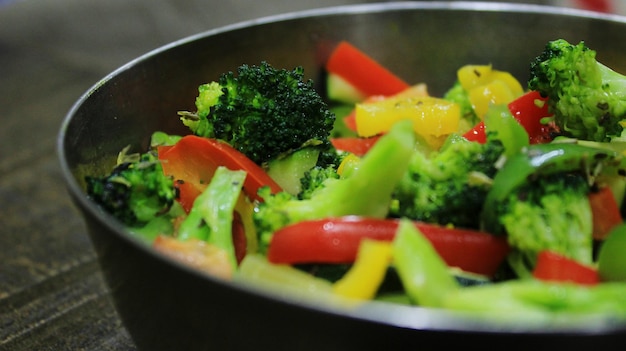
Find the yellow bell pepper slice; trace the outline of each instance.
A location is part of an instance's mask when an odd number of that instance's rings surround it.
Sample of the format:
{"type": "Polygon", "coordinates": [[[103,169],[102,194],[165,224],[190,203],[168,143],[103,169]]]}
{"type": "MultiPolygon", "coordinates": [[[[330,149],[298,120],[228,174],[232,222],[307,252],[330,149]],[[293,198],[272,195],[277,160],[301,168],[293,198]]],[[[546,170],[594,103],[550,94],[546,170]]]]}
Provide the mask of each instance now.
{"type": "Polygon", "coordinates": [[[238,215],[237,217],[243,227],[246,239],[246,253],[249,254],[256,253],[258,250],[258,238],[255,225],[253,220],[254,206],[249,200],[245,194],[241,193],[239,197],[235,206],[235,211],[238,215]]]}
{"type": "Polygon", "coordinates": [[[485,115],[490,105],[494,105],[507,104],[524,93],[523,88],[517,79],[508,72],[496,70],[493,69],[491,65],[467,65],[460,68],[457,72],[457,77],[464,90],[468,93],[469,99],[477,115],[482,119],[485,115]]]}
{"type": "Polygon", "coordinates": [[[395,123],[401,120],[411,120],[416,133],[425,137],[437,137],[455,132],[458,128],[460,116],[460,106],[455,103],[431,96],[395,96],[383,100],[367,103],[357,104],[355,110],[357,133],[363,137],[369,137],[387,132],[395,123]]]}
{"type": "Polygon", "coordinates": [[[358,168],[358,166],[361,160],[361,158],[356,155],[352,153],[351,153],[344,157],[337,170],[337,172],[340,176],[345,178],[346,177],[353,171],[358,168]]]}
{"type": "Polygon", "coordinates": [[[476,87],[488,84],[494,81],[502,81],[513,93],[522,94],[523,92],[523,88],[517,79],[508,72],[493,69],[491,65],[466,65],[457,70],[457,77],[464,90],[468,91],[476,87]]]}
{"type": "Polygon", "coordinates": [[[390,242],[377,241],[368,239],[364,239],[360,244],[356,259],[353,265],[345,275],[333,285],[333,292],[338,295],[349,298],[366,300],[374,298],[379,287],[384,279],[388,267],[392,259],[392,246],[390,242]]]}
{"type": "Polygon", "coordinates": [[[468,91],[469,100],[471,102],[475,112],[482,120],[487,112],[490,105],[496,105],[507,104],[515,99],[518,95],[511,91],[504,81],[495,80],[490,83],[475,87],[468,91]]]}
{"type": "Polygon", "coordinates": [[[466,65],[457,70],[457,77],[463,89],[467,91],[477,86],[483,85],[491,81],[491,75],[493,70],[491,65],[466,65]]]}

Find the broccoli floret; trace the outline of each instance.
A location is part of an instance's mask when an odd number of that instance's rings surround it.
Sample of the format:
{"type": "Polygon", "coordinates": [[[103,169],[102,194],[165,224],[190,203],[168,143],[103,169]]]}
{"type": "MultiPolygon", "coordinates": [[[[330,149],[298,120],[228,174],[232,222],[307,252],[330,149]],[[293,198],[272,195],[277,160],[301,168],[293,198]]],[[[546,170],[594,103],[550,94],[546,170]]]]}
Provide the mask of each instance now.
{"type": "Polygon", "coordinates": [[[469,141],[459,137],[457,141],[448,143],[443,149],[433,152],[429,155],[419,152],[414,153],[410,161],[409,169],[399,184],[394,195],[398,202],[392,215],[445,225],[451,224],[456,226],[468,228],[478,228],[480,224],[479,218],[475,213],[479,212],[490,185],[490,181],[496,172],[496,162],[504,151],[504,147],[499,140],[492,138],[485,144],[469,141]]]}
{"type": "Polygon", "coordinates": [[[361,160],[358,168],[351,172],[349,176],[341,179],[328,178],[311,193],[310,198],[300,199],[296,196],[283,191],[272,195],[267,187],[260,189],[259,193],[265,201],[258,204],[254,216],[256,226],[259,234],[261,250],[268,245],[272,235],[275,231],[289,224],[304,220],[308,220],[349,215],[358,215],[382,218],[386,217],[389,211],[392,193],[398,182],[407,169],[409,160],[415,146],[415,135],[411,121],[401,121],[394,125],[361,160]]]}
{"type": "Polygon", "coordinates": [[[457,80],[449,90],[445,93],[443,97],[445,100],[457,103],[460,107],[461,115],[459,130],[460,133],[467,131],[480,122],[480,119],[476,113],[469,98],[468,94],[459,81],[457,80]]]}
{"type": "Polygon", "coordinates": [[[297,197],[302,200],[305,199],[310,199],[316,191],[323,188],[328,185],[334,180],[340,179],[340,177],[335,166],[331,165],[326,167],[317,166],[306,172],[301,180],[301,189],[297,197]]]}
{"type": "Polygon", "coordinates": [[[231,170],[221,165],[216,170],[214,175],[206,189],[196,198],[189,213],[182,221],[178,229],[177,238],[181,240],[197,239],[205,241],[223,250],[227,255],[232,266],[236,267],[236,255],[233,241],[232,226],[234,215],[234,210],[240,197],[243,184],[247,173],[241,170],[231,170]]]}
{"type": "Polygon", "coordinates": [[[93,176],[86,176],[86,191],[89,197],[105,210],[125,224],[132,227],[141,227],[157,217],[167,214],[175,203],[178,193],[172,178],[165,175],[156,155],[152,151],[140,155],[136,154],[128,155],[123,151],[120,156],[120,160],[111,173],[101,177],[93,176]]]}
{"type": "Polygon", "coordinates": [[[591,147],[575,143],[554,143],[529,145],[508,158],[495,176],[491,187],[484,202],[481,217],[481,229],[495,235],[507,235],[511,245],[514,249],[509,260],[514,271],[521,276],[527,275],[534,265],[537,253],[541,250],[552,250],[585,264],[590,264],[592,260],[592,218],[588,195],[599,179],[623,178],[624,174],[625,159],[622,154],[610,148],[591,147]]]}
{"type": "Polygon", "coordinates": [[[506,233],[510,246],[518,252],[512,256],[516,262],[512,264],[517,273],[534,267],[538,253],[543,250],[548,250],[559,253],[584,264],[592,264],[592,216],[588,196],[590,187],[585,176],[580,173],[570,173],[568,174],[553,174],[528,182],[507,197],[498,209],[498,215],[506,233]]]}
{"type": "Polygon", "coordinates": [[[626,77],[605,66],[596,60],[596,52],[592,50],[583,42],[574,45],[561,38],[547,43],[542,53],[534,59],[530,66],[530,77],[528,83],[529,88],[540,92],[542,96],[548,97],[549,110],[554,116],[554,121],[556,125],[564,135],[580,139],[604,142],[620,136],[624,128],[620,122],[626,118],[626,77]]]}
{"type": "Polygon", "coordinates": [[[303,67],[298,67],[292,70],[274,68],[265,61],[258,65],[243,65],[238,68],[237,73],[229,72],[222,74],[218,80],[199,87],[199,95],[196,101],[197,113],[180,112],[181,120],[197,135],[224,140],[253,160],[257,164],[262,165],[273,159],[307,145],[322,145],[323,150],[331,148],[329,137],[335,121],[335,117],[324,100],[314,88],[312,80],[305,80],[303,67]]]}

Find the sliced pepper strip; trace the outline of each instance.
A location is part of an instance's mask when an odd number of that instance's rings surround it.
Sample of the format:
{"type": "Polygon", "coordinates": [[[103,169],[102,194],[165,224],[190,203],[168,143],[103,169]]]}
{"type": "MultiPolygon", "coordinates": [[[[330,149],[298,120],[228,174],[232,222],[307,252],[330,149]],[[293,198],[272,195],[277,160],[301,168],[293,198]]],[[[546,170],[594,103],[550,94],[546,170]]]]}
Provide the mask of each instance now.
{"type": "Polygon", "coordinates": [[[397,95],[377,102],[357,104],[355,110],[357,134],[363,137],[371,137],[388,131],[392,125],[401,120],[412,120],[415,132],[426,138],[440,137],[457,131],[461,113],[459,105],[444,99],[428,96],[409,96],[397,95]]]}
{"type": "Polygon", "coordinates": [[[537,257],[537,261],[532,275],[537,279],[549,282],[571,282],[582,285],[596,285],[600,280],[598,272],[595,268],[582,264],[557,253],[545,250],[539,253],[537,257]]]}
{"type": "Polygon", "coordinates": [[[387,269],[392,260],[392,251],[391,244],[387,242],[364,239],[360,244],[355,262],[347,273],[333,285],[333,291],[337,294],[344,297],[359,299],[371,299],[375,296],[378,289],[385,277],[387,269]]]}
{"type": "Polygon", "coordinates": [[[551,141],[553,139],[551,133],[556,128],[550,124],[546,124],[542,122],[543,118],[551,116],[548,110],[547,98],[541,96],[539,92],[535,91],[530,91],[521,96],[508,104],[508,108],[515,119],[525,128],[529,135],[529,141],[531,144],[544,143],[551,141]]]}
{"type": "Polygon", "coordinates": [[[450,273],[446,264],[426,237],[408,220],[402,219],[398,227],[397,232],[392,244],[392,250],[394,266],[397,271],[403,286],[408,296],[416,303],[425,307],[442,307],[442,302],[446,295],[457,290],[459,285],[450,273]]]}
{"type": "MultiPolygon", "coordinates": [[[[165,174],[173,176],[175,180],[191,183],[196,190],[196,195],[203,191],[210,182],[217,167],[224,166],[231,170],[244,170],[247,174],[243,189],[247,196],[254,200],[261,200],[256,193],[261,186],[269,186],[275,193],[282,189],[263,169],[243,154],[226,143],[218,140],[191,135],[186,135],[173,146],[162,146],[157,149],[165,174]]],[[[193,202],[193,196],[186,200],[193,202]]]]}
{"type": "Polygon", "coordinates": [[[610,187],[604,187],[594,192],[589,193],[590,206],[592,211],[593,227],[593,238],[597,240],[601,240],[605,239],[613,228],[619,225],[623,222],[619,206],[610,187]]]}
{"type": "MultiPolygon", "coordinates": [[[[429,96],[427,85],[423,83],[419,83],[411,86],[395,94],[387,96],[383,95],[373,95],[368,97],[362,101],[360,101],[360,104],[370,104],[380,102],[390,98],[398,99],[403,98],[418,98],[429,96]]],[[[356,114],[356,107],[348,115],[344,117],[344,123],[346,127],[355,132],[359,131],[357,130],[356,114]]]]}
{"type": "Polygon", "coordinates": [[[335,48],[331,54],[326,64],[326,70],[341,77],[360,91],[366,96],[377,95],[391,95],[399,92],[409,87],[409,84],[404,81],[371,57],[353,45],[345,41],[341,41],[335,48]]]}
{"type": "MultiPolygon", "coordinates": [[[[300,222],[283,228],[274,233],[267,254],[269,262],[290,264],[305,263],[352,263],[356,258],[361,241],[365,239],[388,241],[394,240],[399,221],[391,219],[379,219],[354,216],[339,217],[300,222]]],[[[492,235],[482,232],[457,228],[451,228],[420,222],[413,222],[416,227],[426,236],[449,266],[478,274],[492,276],[509,251],[509,247],[505,237],[492,235]]]]}
{"type": "Polygon", "coordinates": [[[333,296],[333,286],[329,281],[312,275],[292,266],[272,264],[262,255],[257,253],[248,255],[243,259],[238,269],[233,276],[234,280],[246,284],[251,284],[256,288],[270,289],[271,291],[279,296],[284,296],[288,294],[294,294],[299,298],[312,298],[319,299],[333,296]]]}
{"type": "Polygon", "coordinates": [[[366,138],[360,137],[347,137],[331,138],[331,143],[336,149],[354,154],[358,156],[362,156],[366,154],[375,144],[378,140],[380,136],[375,136],[366,138]]]}

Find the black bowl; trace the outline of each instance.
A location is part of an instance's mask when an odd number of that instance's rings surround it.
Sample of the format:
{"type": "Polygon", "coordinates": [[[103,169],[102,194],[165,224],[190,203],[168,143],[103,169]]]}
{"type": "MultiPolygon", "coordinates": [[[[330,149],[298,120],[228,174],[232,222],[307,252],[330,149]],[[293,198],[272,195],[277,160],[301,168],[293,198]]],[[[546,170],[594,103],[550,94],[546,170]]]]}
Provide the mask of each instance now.
{"type": "Polygon", "coordinates": [[[84,194],[83,176],[107,173],[123,146],[131,145],[138,150],[146,149],[152,131],[161,130],[172,133],[186,133],[176,116],[178,110],[192,110],[198,85],[216,79],[220,73],[234,69],[243,63],[258,63],[262,60],[287,68],[303,66],[307,75],[318,82],[323,82],[322,65],[335,44],[342,40],[349,40],[411,82],[427,82],[432,94],[440,94],[455,81],[455,70],[466,63],[487,64],[511,72],[523,82],[527,79],[529,63],[550,39],[563,38],[573,42],[583,40],[598,52],[599,60],[619,71],[626,72],[626,20],[622,17],[531,5],[453,2],[403,2],[372,5],[356,5],[286,14],[237,24],[195,35],[155,50],[125,65],[104,78],[82,96],[68,113],[59,135],[58,150],[63,171],[71,196],[83,214],[103,271],[123,323],[141,350],[388,350],[411,349],[432,345],[443,347],[458,345],[516,349],[559,347],[563,349],[614,349],[626,340],[626,325],[599,318],[573,319],[529,324],[514,316],[475,319],[459,314],[420,308],[371,304],[355,307],[338,306],[281,295],[241,283],[226,282],[203,274],[170,260],[128,234],[122,225],[96,207],[84,194]]]}

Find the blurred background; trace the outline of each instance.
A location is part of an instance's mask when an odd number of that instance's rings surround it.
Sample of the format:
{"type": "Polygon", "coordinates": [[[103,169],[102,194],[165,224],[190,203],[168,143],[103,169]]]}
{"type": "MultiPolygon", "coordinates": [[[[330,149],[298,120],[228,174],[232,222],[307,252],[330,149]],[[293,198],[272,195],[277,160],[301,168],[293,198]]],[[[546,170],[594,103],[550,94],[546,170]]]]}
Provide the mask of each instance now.
{"type": "MultiPolygon", "coordinates": [[[[0,119],[3,123],[0,129],[0,308],[0,350],[134,350],[134,345],[120,323],[103,282],[83,223],[67,195],[58,166],[56,155],[56,136],[62,119],[79,96],[109,72],[139,55],[175,40],[216,27],[264,16],[312,8],[374,1],[338,0],[105,0],[0,0],[0,119]]],[[[626,13],[626,0],[570,0],[536,1],[529,0],[516,2],[546,4],[611,13],[626,13]]]]}

